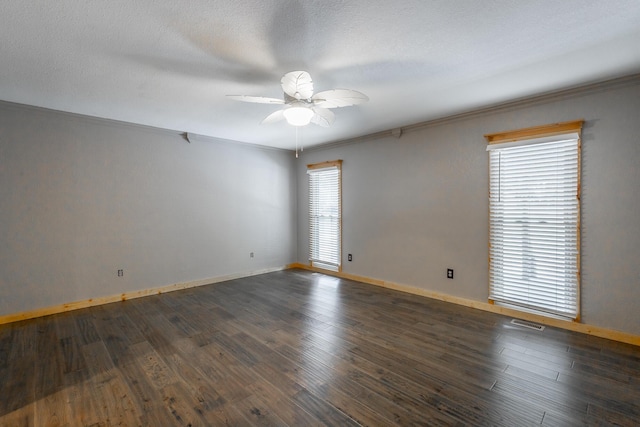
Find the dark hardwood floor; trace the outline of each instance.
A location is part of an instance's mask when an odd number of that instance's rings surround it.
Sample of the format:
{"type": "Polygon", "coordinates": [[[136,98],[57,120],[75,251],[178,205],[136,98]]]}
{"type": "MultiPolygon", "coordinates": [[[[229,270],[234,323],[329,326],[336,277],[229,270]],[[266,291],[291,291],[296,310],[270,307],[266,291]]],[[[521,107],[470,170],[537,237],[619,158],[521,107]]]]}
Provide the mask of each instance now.
{"type": "Polygon", "coordinates": [[[289,270],[0,326],[0,426],[55,426],[339,425],[472,425],[526,426],[531,425],[640,425],[640,348],[552,328],[540,332],[512,325],[509,318],[364,284],[298,270],[289,270]]]}

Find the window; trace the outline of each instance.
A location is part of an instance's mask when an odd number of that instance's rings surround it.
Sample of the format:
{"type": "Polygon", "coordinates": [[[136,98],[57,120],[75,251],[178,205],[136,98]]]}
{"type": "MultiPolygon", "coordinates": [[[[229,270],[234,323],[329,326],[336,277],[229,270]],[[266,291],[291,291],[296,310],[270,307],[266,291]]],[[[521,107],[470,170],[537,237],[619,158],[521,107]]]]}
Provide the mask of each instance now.
{"type": "Polygon", "coordinates": [[[341,265],[341,160],[317,164],[308,165],[309,189],[309,259],[312,266],[340,272],[341,265]]]}
{"type": "Polygon", "coordinates": [[[580,236],[580,136],[582,120],[491,135],[487,135],[490,166],[490,301],[544,314],[577,320],[579,316],[580,236]]]}

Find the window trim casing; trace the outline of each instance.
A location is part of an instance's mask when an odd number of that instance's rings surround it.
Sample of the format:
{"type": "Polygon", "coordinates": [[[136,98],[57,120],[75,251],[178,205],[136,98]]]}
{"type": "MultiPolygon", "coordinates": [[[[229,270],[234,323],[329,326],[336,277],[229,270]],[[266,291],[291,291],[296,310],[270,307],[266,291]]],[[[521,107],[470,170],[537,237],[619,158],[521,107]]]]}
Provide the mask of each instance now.
{"type": "MultiPolygon", "coordinates": [[[[576,277],[576,297],[577,301],[576,314],[575,318],[570,320],[574,322],[581,322],[581,206],[581,187],[582,151],[582,131],[584,119],[574,121],[562,122],[526,128],[499,132],[491,134],[483,135],[489,144],[488,151],[492,145],[512,143],[523,141],[551,137],[571,133],[577,133],[577,192],[576,196],[577,202],[576,245],[576,264],[577,268],[576,277]]],[[[491,239],[489,239],[488,246],[489,253],[488,259],[489,275],[491,270],[491,239]]],[[[491,206],[489,203],[488,210],[489,219],[491,218],[491,206]]],[[[488,297],[489,304],[497,303],[488,297]]],[[[490,185],[488,191],[488,197],[490,201],[490,185]]],[[[491,168],[487,167],[488,173],[491,174],[491,168]]],[[[489,233],[491,225],[489,220],[489,233]]],[[[489,281],[489,292],[491,284],[489,281]]]]}
{"type": "MultiPolygon", "coordinates": [[[[343,249],[342,245],[343,241],[342,237],[343,233],[342,227],[343,223],[342,212],[342,166],[343,160],[340,159],[336,160],[326,161],[317,163],[307,164],[307,173],[313,170],[331,168],[336,167],[339,172],[338,187],[339,199],[338,197],[339,205],[339,228],[340,238],[338,244],[340,254],[337,272],[342,272],[342,255],[343,249]]],[[[313,261],[309,260],[309,267],[320,268],[313,265],[313,261]]],[[[308,198],[310,198],[311,194],[308,194],[308,198]]],[[[309,247],[309,252],[312,250],[309,247]]]]}

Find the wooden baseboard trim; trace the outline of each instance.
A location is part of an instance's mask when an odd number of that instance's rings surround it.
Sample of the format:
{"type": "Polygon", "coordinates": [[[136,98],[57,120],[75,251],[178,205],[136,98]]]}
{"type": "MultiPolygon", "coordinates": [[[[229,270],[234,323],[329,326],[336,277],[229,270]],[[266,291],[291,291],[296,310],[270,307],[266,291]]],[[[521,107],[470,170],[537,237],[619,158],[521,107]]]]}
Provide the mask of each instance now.
{"type": "Polygon", "coordinates": [[[248,273],[241,273],[215,277],[187,282],[173,284],[165,286],[135,291],[115,295],[93,298],[81,301],[72,302],[48,307],[0,316],[0,325],[25,320],[86,308],[121,301],[129,300],[142,297],[166,293],[191,288],[247,277],[283,270],[291,267],[285,266],[252,271],[248,273]]]}
{"type": "Polygon", "coordinates": [[[563,329],[595,336],[634,345],[640,346],[640,336],[587,324],[552,318],[516,310],[492,304],[439,293],[407,285],[341,272],[336,272],[320,269],[299,263],[289,264],[287,268],[298,268],[373,285],[460,305],[533,322],[563,329]]]}

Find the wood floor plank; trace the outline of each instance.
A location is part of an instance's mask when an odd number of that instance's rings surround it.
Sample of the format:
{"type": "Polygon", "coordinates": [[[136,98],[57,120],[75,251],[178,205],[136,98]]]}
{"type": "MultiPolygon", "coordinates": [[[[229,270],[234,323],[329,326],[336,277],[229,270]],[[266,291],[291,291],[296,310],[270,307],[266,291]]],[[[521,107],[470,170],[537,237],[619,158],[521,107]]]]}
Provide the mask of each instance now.
{"type": "Polygon", "coordinates": [[[76,321],[76,325],[79,333],[79,342],[81,345],[85,345],[100,341],[100,337],[98,333],[95,328],[93,312],[89,309],[83,309],[85,310],[80,310],[76,313],[74,312],[73,314],[76,321]]]}
{"type": "Polygon", "coordinates": [[[315,395],[325,400],[360,424],[365,425],[375,425],[408,424],[421,425],[415,416],[394,402],[378,394],[349,377],[335,377],[326,383],[310,390],[315,395]]]}
{"type": "Polygon", "coordinates": [[[0,326],[0,344],[2,348],[0,352],[0,425],[4,426],[29,427],[35,426],[35,379],[34,370],[37,357],[35,340],[37,331],[37,320],[31,320],[14,324],[0,326]]]}
{"type": "Polygon", "coordinates": [[[35,404],[31,403],[17,409],[13,411],[0,416],[0,425],[4,427],[31,427],[36,426],[34,418],[35,416],[35,404]]]}
{"type": "Polygon", "coordinates": [[[624,409],[622,410],[614,404],[610,406],[600,405],[601,404],[590,403],[587,413],[589,416],[586,420],[591,420],[595,419],[600,420],[600,425],[630,426],[634,427],[640,425],[637,420],[640,420],[640,416],[637,410],[633,412],[630,412],[624,409]]]}
{"type": "Polygon", "coordinates": [[[511,325],[507,317],[303,270],[287,270],[121,302],[0,326],[0,426],[95,426],[328,425],[480,425],[503,426],[640,425],[640,348],[549,327],[539,332],[511,325]]]}
{"type": "Polygon", "coordinates": [[[119,315],[112,303],[105,306],[97,307],[94,322],[95,327],[101,339],[108,351],[114,365],[119,366],[128,356],[128,349],[132,344],[125,333],[120,328],[116,319],[119,315]]]}
{"type": "Polygon", "coordinates": [[[215,338],[215,343],[217,344],[231,354],[232,354],[235,359],[247,367],[251,367],[260,361],[261,355],[246,347],[232,337],[224,333],[220,333],[215,338]]]}
{"type": "Polygon", "coordinates": [[[35,353],[39,355],[47,355],[47,359],[36,359],[34,368],[35,372],[35,394],[37,398],[45,397],[58,391],[63,386],[63,365],[60,354],[56,329],[54,323],[45,318],[37,319],[37,332],[35,342],[35,353]]]}
{"type": "Polygon", "coordinates": [[[72,421],[71,407],[66,404],[66,396],[62,389],[45,395],[36,401],[34,411],[35,409],[34,422],[36,426],[51,427],[69,426],[72,421]]]}
{"type": "Polygon", "coordinates": [[[533,387],[529,384],[525,387],[516,379],[505,376],[498,380],[492,389],[493,392],[500,394],[506,397],[519,400],[523,405],[527,405],[532,409],[536,409],[544,415],[539,421],[543,420],[545,413],[549,413],[569,415],[575,419],[579,419],[586,414],[588,403],[573,398],[567,394],[549,388],[533,387]]]}
{"type": "Polygon", "coordinates": [[[154,314],[146,316],[140,313],[133,313],[129,315],[135,323],[143,335],[146,341],[160,354],[164,357],[174,353],[177,351],[171,340],[181,338],[174,335],[165,318],[161,315],[154,314]]]}
{"type": "Polygon", "coordinates": [[[93,397],[98,404],[99,418],[107,424],[124,425],[141,425],[141,411],[134,405],[130,388],[121,372],[114,364],[104,343],[98,342],[81,347],[86,359],[92,361],[88,365],[91,374],[88,383],[93,397]]]}
{"type": "Polygon", "coordinates": [[[230,405],[225,405],[219,408],[214,412],[208,415],[209,419],[208,420],[209,426],[254,426],[256,424],[246,417],[234,405],[228,404],[230,405]]]}
{"type": "Polygon", "coordinates": [[[275,355],[270,360],[262,362],[252,368],[260,377],[263,381],[259,380],[255,381],[247,387],[252,388],[257,387],[265,382],[269,383],[271,388],[278,390],[289,399],[305,387],[297,381],[297,365],[285,358],[279,355],[275,355]]]}
{"type": "Polygon", "coordinates": [[[595,405],[634,419],[640,420],[640,387],[636,387],[614,383],[591,377],[586,378],[581,376],[570,376],[561,374],[558,379],[559,387],[566,390],[573,395],[581,398],[587,401],[591,405],[595,405]]]}
{"type": "Polygon", "coordinates": [[[165,424],[168,416],[167,408],[162,405],[163,397],[159,390],[146,378],[146,374],[140,366],[135,361],[131,361],[124,364],[120,367],[123,377],[130,386],[131,396],[135,406],[140,414],[140,419],[143,425],[152,426],[165,424]]]}
{"type": "Polygon", "coordinates": [[[192,366],[191,361],[185,359],[179,354],[174,354],[169,357],[168,362],[171,368],[177,375],[180,381],[197,401],[200,408],[204,411],[212,411],[232,399],[223,396],[222,392],[223,388],[220,384],[215,384],[209,381],[204,375],[201,370],[196,367],[192,366]]]}
{"type": "Polygon", "coordinates": [[[68,425],[95,426],[106,426],[106,422],[101,410],[102,402],[99,402],[93,392],[93,386],[90,380],[90,373],[87,368],[80,371],[75,371],[65,376],[63,395],[67,405],[71,408],[71,421],[68,425]]]}
{"type": "Polygon", "coordinates": [[[293,396],[293,399],[296,403],[321,421],[323,425],[330,426],[358,426],[357,422],[353,420],[347,415],[340,411],[328,402],[321,399],[311,393],[308,390],[304,389],[293,396]]]}
{"type": "Polygon", "coordinates": [[[0,402],[0,420],[7,424],[22,425],[34,425],[36,393],[36,364],[38,357],[36,338],[37,332],[37,320],[31,320],[13,325],[7,325],[2,328],[11,328],[10,337],[11,341],[9,345],[6,367],[3,371],[3,380],[1,384],[2,390],[0,402]]]}
{"type": "Polygon", "coordinates": [[[81,352],[80,347],[75,336],[70,336],[65,338],[61,338],[59,341],[59,345],[61,356],[61,361],[64,375],[66,374],[86,369],[86,362],[81,352]]]}
{"type": "Polygon", "coordinates": [[[267,402],[272,410],[287,424],[291,426],[321,425],[320,420],[307,412],[291,400],[291,397],[303,388],[295,384],[284,375],[280,374],[275,370],[270,367],[255,367],[267,379],[254,382],[248,387],[252,396],[255,396],[263,402],[267,402]],[[296,389],[291,392],[287,390],[296,389]],[[283,386],[283,382],[288,384],[283,386]]]}
{"type": "Polygon", "coordinates": [[[160,356],[148,342],[144,342],[136,344],[131,347],[131,354],[135,363],[146,376],[149,381],[154,388],[159,390],[171,384],[178,382],[177,374],[167,365],[166,358],[160,356]]]}
{"type": "MultiPolygon", "coordinates": [[[[223,348],[213,343],[202,348],[210,358],[212,367],[215,369],[215,376],[208,376],[214,383],[216,391],[227,401],[232,402],[246,398],[249,394],[247,387],[256,381],[258,378],[254,371],[242,364],[223,348]]],[[[203,373],[206,372],[203,368],[203,373]]]]}
{"type": "Polygon", "coordinates": [[[181,383],[172,383],[161,389],[163,403],[171,417],[166,422],[171,422],[173,425],[189,427],[194,426],[205,426],[209,424],[201,412],[197,411],[190,402],[192,398],[190,394],[181,383]]]}
{"type": "Polygon", "coordinates": [[[254,425],[259,426],[278,426],[282,427],[289,425],[284,421],[272,410],[271,405],[264,402],[259,398],[254,395],[247,396],[247,398],[234,402],[233,407],[237,409],[242,416],[254,425]]]}
{"type": "Polygon", "coordinates": [[[586,415],[584,415],[579,418],[573,418],[570,416],[566,416],[562,414],[550,413],[545,413],[543,420],[541,425],[547,427],[580,427],[588,425],[588,419],[586,415]]]}

